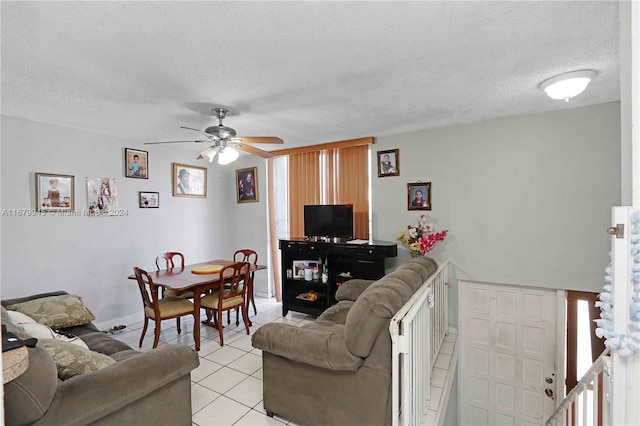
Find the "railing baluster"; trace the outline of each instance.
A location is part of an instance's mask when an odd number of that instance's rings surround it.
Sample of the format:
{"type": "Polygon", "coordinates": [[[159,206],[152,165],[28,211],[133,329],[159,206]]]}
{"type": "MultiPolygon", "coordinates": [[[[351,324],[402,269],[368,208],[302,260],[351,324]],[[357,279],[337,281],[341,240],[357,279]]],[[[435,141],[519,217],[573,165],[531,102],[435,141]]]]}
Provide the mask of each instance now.
{"type": "Polygon", "coordinates": [[[605,401],[606,396],[605,381],[609,377],[602,374],[605,367],[605,361],[609,356],[609,349],[605,349],[595,362],[589,369],[574,388],[569,393],[556,409],[546,423],[547,426],[555,425],[561,417],[564,421],[563,425],[570,426],[574,426],[578,423],[584,425],[590,425],[607,426],[610,424],[608,414],[610,411],[609,401],[605,401]]]}

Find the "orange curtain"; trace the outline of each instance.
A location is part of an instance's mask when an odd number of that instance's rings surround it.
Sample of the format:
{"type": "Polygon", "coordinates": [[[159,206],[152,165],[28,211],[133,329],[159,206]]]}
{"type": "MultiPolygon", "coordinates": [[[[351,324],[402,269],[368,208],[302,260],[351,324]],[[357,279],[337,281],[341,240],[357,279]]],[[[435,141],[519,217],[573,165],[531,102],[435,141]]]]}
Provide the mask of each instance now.
{"type": "Polygon", "coordinates": [[[324,150],[326,161],[327,180],[326,191],[326,198],[327,204],[353,204],[354,220],[354,238],[369,240],[370,235],[369,228],[369,185],[368,162],[369,154],[367,145],[324,150]]]}
{"type": "Polygon", "coordinates": [[[321,194],[320,151],[309,152],[289,155],[289,164],[288,168],[289,178],[288,186],[289,192],[289,233],[290,237],[300,237],[304,236],[304,205],[321,204],[321,194]]]}
{"type": "Polygon", "coordinates": [[[304,235],[304,205],[315,204],[353,204],[354,210],[354,238],[369,239],[369,209],[368,145],[330,149],[289,155],[289,220],[291,237],[299,237],[304,235]]]}

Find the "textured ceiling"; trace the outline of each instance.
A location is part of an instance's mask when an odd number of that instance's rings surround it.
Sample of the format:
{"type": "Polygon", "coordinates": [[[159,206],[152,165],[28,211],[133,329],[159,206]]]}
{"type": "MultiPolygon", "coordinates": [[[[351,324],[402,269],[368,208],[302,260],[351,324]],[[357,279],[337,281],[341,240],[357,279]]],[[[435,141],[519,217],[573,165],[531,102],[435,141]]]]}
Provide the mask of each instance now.
{"type": "MultiPolygon", "coordinates": [[[[203,128],[218,122],[209,113],[214,106],[226,106],[232,111],[223,124],[235,128],[241,136],[281,136],[286,145],[260,147],[268,149],[306,145],[367,136],[379,136],[530,113],[577,107],[620,100],[618,2],[518,2],[181,2],[1,2],[1,7],[1,113],[7,115],[105,134],[140,142],[190,139],[199,136],[179,126],[203,128]],[[549,99],[538,87],[539,82],[562,72],[591,68],[599,73],[586,92],[566,103],[549,99]]],[[[199,150],[203,145],[185,144],[187,149],[199,150]]]]}

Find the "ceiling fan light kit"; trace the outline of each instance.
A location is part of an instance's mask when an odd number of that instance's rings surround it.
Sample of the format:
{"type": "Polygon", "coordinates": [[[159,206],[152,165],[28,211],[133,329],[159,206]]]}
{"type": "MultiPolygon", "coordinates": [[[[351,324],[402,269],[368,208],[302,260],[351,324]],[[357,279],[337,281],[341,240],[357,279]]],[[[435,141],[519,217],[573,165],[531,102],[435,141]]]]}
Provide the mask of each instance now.
{"type": "Polygon", "coordinates": [[[562,74],[548,79],[542,82],[539,86],[551,99],[560,100],[564,99],[567,103],[570,98],[574,97],[582,93],[586,88],[592,79],[596,76],[596,72],[592,70],[582,70],[562,74]]]}
{"type": "Polygon", "coordinates": [[[233,147],[263,158],[269,158],[274,157],[272,153],[254,147],[247,144],[252,143],[283,144],[282,138],[274,137],[236,137],[236,130],[232,128],[224,126],[222,120],[226,117],[228,110],[224,108],[215,108],[212,112],[219,120],[219,124],[208,127],[203,131],[189,127],[181,126],[181,128],[198,132],[205,135],[206,139],[202,140],[184,141],[149,142],[144,144],[184,143],[182,142],[209,142],[215,143],[200,153],[197,159],[204,159],[209,162],[213,162],[214,158],[218,155],[218,164],[224,165],[235,161],[239,156],[239,152],[233,147]]]}
{"type": "Polygon", "coordinates": [[[217,147],[215,146],[211,146],[204,151],[199,154],[208,162],[213,162],[215,155],[216,157],[217,151],[217,147]]]}
{"type": "Polygon", "coordinates": [[[239,152],[228,146],[221,149],[218,154],[218,164],[223,165],[229,164],[234,161],[239,157],[239,152]]]}

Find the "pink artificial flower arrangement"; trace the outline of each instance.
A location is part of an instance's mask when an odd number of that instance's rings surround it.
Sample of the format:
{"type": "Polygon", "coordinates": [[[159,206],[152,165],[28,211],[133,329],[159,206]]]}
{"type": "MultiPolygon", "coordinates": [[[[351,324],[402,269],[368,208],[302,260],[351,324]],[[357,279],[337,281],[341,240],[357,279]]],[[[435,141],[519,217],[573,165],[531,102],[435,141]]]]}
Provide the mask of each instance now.
{"type": "Polygon", "coordinates": [[[407,230],[402,232],[396,239],[408,247],[414,257],[421,256],[426,256],[431,249],[439,242],[444,240],[448,231],[446,230],[436,232],[432,224],[428,222],[428,217],[424,214],[419,217],[417,226],[408,225],[407,230]]]}

